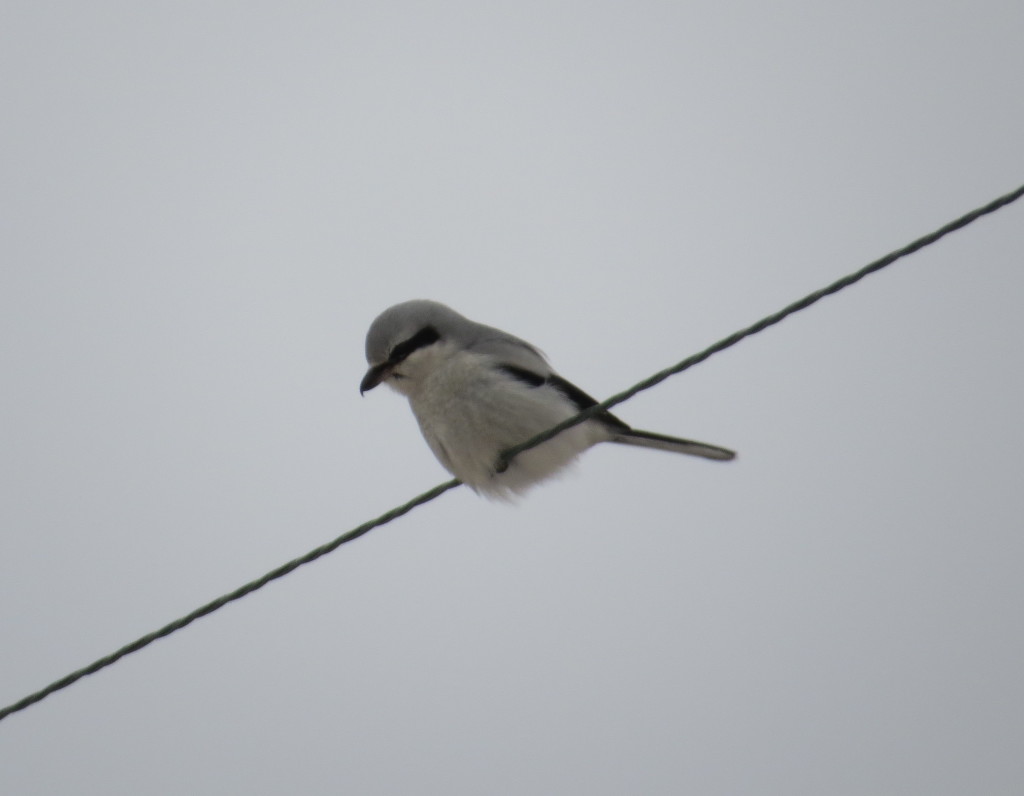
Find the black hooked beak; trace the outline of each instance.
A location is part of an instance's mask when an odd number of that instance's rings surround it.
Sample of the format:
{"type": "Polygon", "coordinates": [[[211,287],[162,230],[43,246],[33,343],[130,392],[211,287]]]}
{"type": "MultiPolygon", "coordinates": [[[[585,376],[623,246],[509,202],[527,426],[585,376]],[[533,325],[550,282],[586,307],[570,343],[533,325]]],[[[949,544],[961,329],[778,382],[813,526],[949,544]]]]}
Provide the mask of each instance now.
{"type": "Polygon", "coordinates": [[[360,384],[360,393],[361,395],[377,386],[387,378],[390,374],[392,365],[386,362],[370,367],[362,380],[360,384]]]}

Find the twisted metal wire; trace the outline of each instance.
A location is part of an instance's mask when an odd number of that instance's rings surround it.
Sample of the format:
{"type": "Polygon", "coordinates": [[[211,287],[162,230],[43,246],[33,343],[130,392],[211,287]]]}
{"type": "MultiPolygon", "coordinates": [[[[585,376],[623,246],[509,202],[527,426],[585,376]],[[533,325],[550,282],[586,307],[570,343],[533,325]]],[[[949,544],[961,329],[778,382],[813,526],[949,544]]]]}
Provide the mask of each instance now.
{"type": "Polygon", "coordinates": [[[822,299],[858,282],[865,277],[937,241],[943,237],[1011,203],[1024,196],[1024,185],[959,218],[817,291],[811,293],[799,300],[749,326],[734,333],[674,365],[656,373],[622,392],[616,394],[526,441],[507,450],[501,455],[505,465],[513,457],[602,412],[660,383],[669,377],[682,372],[718,353],[808,307],[822,299]]]}
{"type": "Polygon", "coordinates": [[[113,652],[0,710],[0,720],[11,714],[22,710],[38,702],[55,692],[66,688],[86,676],[92,674],[145,647],[157,640],[167,636],[234,601],[239,599],[288,574],[301,566],[312,562],[348,542],[355,540],[377,527],[383,525],[432,500],[449,490],[461,485],[461,481],[453,479],[425,492],[402,505],[394,508],[298,558],[290,561],[268,572],[259,578],[202,606],[157,630],[145,635],[113,652]]]}
{"type": "MultiPolygon", "coordinates": [[[[1024,185],[957,219],[743,329],[736,332],[672,366],[656,373],[646,379],[503,453],[500,462],[505,465],[515,456],[550,439],[563,431],[644,391],[765,329],[880,270],[900,259],[921,249],[1024,196],[1024,185]]],[[[462,482],[454,478],[361,525],[325,544],[202,606],[157,630],[150,633],[0,710],[0,720],[24,709],[137,651],[234,601],[239,599],[354,540],[459,486],[462,482]]]]}

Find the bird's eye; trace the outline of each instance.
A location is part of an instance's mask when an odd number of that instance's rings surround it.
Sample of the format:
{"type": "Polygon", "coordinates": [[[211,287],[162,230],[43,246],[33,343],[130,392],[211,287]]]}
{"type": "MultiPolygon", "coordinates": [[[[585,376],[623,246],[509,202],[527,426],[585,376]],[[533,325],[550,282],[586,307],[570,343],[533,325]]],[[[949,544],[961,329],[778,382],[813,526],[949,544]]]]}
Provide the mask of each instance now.
{"type": "Polygon", "coordinates": [[[411,337],[395,345],[392,349],[388,357],[388,361],[393,364],[403,361],[411,354],[415,351],[432,344],[441,338],[435,327],[430,326],[426,326],[411,337]]]}

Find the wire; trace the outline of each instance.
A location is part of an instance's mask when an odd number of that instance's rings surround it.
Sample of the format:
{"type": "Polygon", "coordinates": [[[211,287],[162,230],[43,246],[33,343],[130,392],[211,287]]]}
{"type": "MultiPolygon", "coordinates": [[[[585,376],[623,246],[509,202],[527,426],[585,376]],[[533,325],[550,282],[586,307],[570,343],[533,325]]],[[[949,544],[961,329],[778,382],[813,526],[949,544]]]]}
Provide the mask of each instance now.
{"type": "MultiPolygon", "coordinates": [[[[515,456],[550,439],[563,431],[660,383],[671,376],[682,372],[718,353],[808,307],[827,296],[836,293],[900,259],[921,249],[1024,196],[1024,184],[1017,189],[961,217],[819,290],[814,292],[753,324],[722,339],[705,349],[613,396],[519,445],[504,452],[501,458],[505,466],[515,456]]],[[[188,614],[152,632],[0,710],[0,720],[24,709],[137,651],[238,599],[243,597],[379,527],[438,497],[461,484],[460,480],[452,479],[361,525],[327,543],[200,607],[188,614]]]]}
{"type": "Polygon", "coordinates": [[[144,636],[87,666],[75,671],[11,705],[0,710],[0,720],[11,714],[24,709],[53,693],[68,687],[82,678],[113,664],[125,656],[139,650],[157,640],[173,633],[228,604],[249,594],[334,550],[344,544],[362,536],[374,528],[383,525],[432,500],[449,490],[461,485],[461,481],[453,479],[423,493],[404,504],[390,510],[300,557],[286,563],[256,579],[196,609],[190,613],[144,636]]]}
{"type": "Polygon", "coordinates": [[[506,465],[516,455],[543,442],[599,413],[627,400],[640,392],[655,386],[671,376],[682,372],[718,353],[808,307],[825,297],[834,294],[902,258],[936,242],[948,234],[964,227],[981,217],[991,213],[1019,199],[1024,193],[1024,185],[961,217],[819,290],[814,292],[753,324],[719,341],[682,361],[591,407],[526,441],[509,449],[502,454],[502,462],[506,465]]]}

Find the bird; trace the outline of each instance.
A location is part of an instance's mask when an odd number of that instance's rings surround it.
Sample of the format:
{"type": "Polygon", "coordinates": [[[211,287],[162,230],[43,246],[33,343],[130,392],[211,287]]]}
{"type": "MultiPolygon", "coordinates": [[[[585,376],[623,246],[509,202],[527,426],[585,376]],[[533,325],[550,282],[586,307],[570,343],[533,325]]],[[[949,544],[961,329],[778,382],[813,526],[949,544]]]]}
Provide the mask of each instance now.
{"type": "Polygon", "coordinates": [[[599,402],[556,373],[538,348],[507,332],[470,320],[442,303],[420,299],[401,302],[383,311],[370,325],[365,342],[365,355],[369,367],[359,386],[361,395],[383,383],[407,398],[426,442],[440,463],[455,477],[484,497],[508,501],[567,468],[583,451],[601,442],[611,442],[698,456],[723,462],[737,455],[727,448],[635,429],[606,410],[505,462],[502,453],[599,402]]]}

